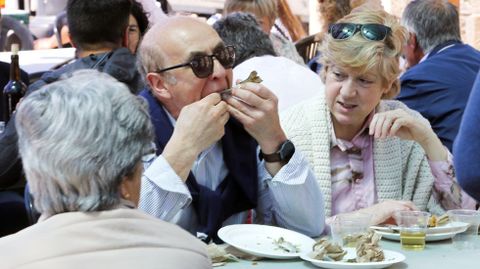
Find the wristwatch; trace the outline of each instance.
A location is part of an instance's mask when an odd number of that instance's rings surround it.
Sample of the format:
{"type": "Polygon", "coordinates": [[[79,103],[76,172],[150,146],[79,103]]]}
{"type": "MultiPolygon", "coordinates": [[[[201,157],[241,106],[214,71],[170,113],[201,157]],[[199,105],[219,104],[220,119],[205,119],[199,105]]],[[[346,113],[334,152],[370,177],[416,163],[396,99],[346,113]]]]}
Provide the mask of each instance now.
{"type": "Polygon", "coordinates": [[[288,162],[293,155],[295,151],[295,148],[293,143],[289,140],[285,140],[280,146],[278,151],[275,152],[271,154],[265,154],[261,151],[260,150],[259,156],[260,160],[264,159],[266,163],[267,162],[288,162]]]}

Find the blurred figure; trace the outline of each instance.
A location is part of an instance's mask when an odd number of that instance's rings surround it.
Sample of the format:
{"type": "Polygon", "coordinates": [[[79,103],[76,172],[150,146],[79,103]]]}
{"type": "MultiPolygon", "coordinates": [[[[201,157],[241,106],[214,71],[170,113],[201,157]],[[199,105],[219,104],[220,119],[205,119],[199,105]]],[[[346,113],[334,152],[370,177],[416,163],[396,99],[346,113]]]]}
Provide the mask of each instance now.
{"type": "Polygon", "coordinates": [[[470,95],[460,127],[459,132],[454,144],[454,149],[453,153],[455,157],[454,159],[455,167],[457,174],[458,180],[463,189],[480,203],[480,170],[478,169],[478,165],[480,158],[480,144],[479,140],[480,134],[480,110],[478,106],[480,102],[480,71],[477,76],[475,84],[470,95]]]}
{"type": "Polygon", "coordinates": [[[355,10],[331,26],[321,47],[322,79],[325,83],[325,93],[286,111],[281,119],[282,125],[288,134],[313,165],[314,171],[325,200],[327,223],[331,223],[335,215],[344,214],[369,213],[373,224],[390,222],[395,210],[423,210],[438,214],[444,213],[445,209],[460,208],[474,208],[475,202],[461,191],[455,179],[450,155],[424,118],[418,113],[409,109],[402,102],[387,100],[399,94],[400,86],[398,76],[400,72],[399,59],[407,34],[406,29],[400,25],[395,17],[381,10],[355,10]]]}
{"type": "Polygon", "coordinates": [[[409,37],[404,49],[404,54],[407,64],[407,71],[400,77],[401,83],[401,90],[397,99],[403,102],[412,109],[416,110],[428,119],[433,129],[447,148],[451,151],[472,86],[480,67],[480,52],[468,45],[462,43],[460,35],[459,16],[457,8],[446,0],[414,0],[407,5],[402,16],[402,24],[409,30],[409,37]]]}
{"type": "Polygon", "coordinates": [[[251,13],[255,16],[263,31],[268,34],[272,42],[274,48],[277,55],[283,56],[292,60],[302,65],[306,65],[298,53],[293,43],[279,33],[272,33],[272,29],[278,16],[278,5],[277,0],[226,0],[224,4],[224,15],[234,12],[246,12],[251,13]]]}
{"type": "MultiPolygon", "coordinates": [[[[329,26],[345,16],[351,12],[350,0],[318,0],[320,17],[322,22],[322,28],[320,32],[316,34],[315,39],[321,41],[328,32],[328,28],[329,26]]],[[[320,59],[320,53],[321,52],[317,51],[317,55],[308,62],[307,65],[311,70],[320,75],[321,68],[321,64],[317,61],[320,59]]]]}
{"type": "Polygon", "coordinates": [[[141,177],[143,170],[142,157],[152,152],[153,129],[146,104],[140,99],[131,94],[126,86],[109,76],[93,70],[85,70],[74,74],[71,78],[53,83],[28,96],[19,106],[16,119],[19,140],[19,150],[36,209],[42,214],[38,223],[16,234],[0,239],[2,267],[7,268],[29,267],[35,268],[159,268],[210,268],[210,262],[206,254],[205,245],[178,227],[156,219],[135,209],[139,200],[141,177]]]}
{"type": "Polygon", "coordinates": [[[298,17],[294,15],[289,5],[287,0],[277,0],[278,4],[278,17],[276,20],[272,30],[273,33],[280,34],[290,41],[295,42],[300,39],[306,36],[306,33],[303,27],[301,22],[298,17]]]}
{"type": "Polygon", "coordinates": [[[252,14],[248,13],[234,12],[217,21],[213,26],[222,39],[227,44],[235,44],[235,54],[236,58],[233,70],[233,81],[245,79],[253,69],[255,70],[262,79],[262,84],[271,89],[278,99],[278,107],[280,111],[303,100],[310,98],[324,90],[324,86],[319,76],[312,72],[307,68],[298,64],[287,58],[275,55],[271,41],[266,33],[264,33],[252,14]]]}
{"type": "MultiPolygon", "coordinates": [[[[78,58],[72,63],[65,65],[58,69],[45,72],[39,80],[29,86],[27,95],[50,83],[57,81],[60,77],[71,75],[74,71],[82,69],[95,69],[108,74],[127,85],[132,93],[136,93],[144,86],[143,81],[136,67],[136,58],[126,47],[126,36],[128,24],[128,18],[131,6],[131,0],[101,0],[95,1],[69,0],[67,6],[68,25],[73,44],[76,48],[78,58]]],[[[9,173],[10,169],[17,167],[20,163],[17,148],[17,137],[15,127],[12,119],[7,125],[5,131],[0,138],[0,174],[9,173]]],[[[21,180],[16,177],[16,181],[21,180]]]]}
{"type": "Polygon", "coordinates": [[[146,14],[141,5],[137,1],[132,1],[132,6],[131,11],[129,17],[128,31],[127,40],[127,46],[132,53],[135,54],[137,50],[139,44],[143,36],[146,32],[149,26],[149,22],[146,14]]]}

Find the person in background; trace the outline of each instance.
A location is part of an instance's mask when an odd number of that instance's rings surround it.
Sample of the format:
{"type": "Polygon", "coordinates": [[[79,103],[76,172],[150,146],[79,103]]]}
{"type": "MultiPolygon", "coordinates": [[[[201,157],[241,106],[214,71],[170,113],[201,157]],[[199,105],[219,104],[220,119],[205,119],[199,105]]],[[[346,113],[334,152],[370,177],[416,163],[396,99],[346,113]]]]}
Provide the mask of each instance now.
{"type": "Polygon", "coordinates": [[[323,41],[321,49],[322,79],[325,83],[325,93],[285,111],[281,118],[281,122],[287,134],[304,154],[312,165],[325,201],[327,223],[331,223],[336,215],[365,213],[371,215],[372,224],[391,222],[394,211],[403,210],[426,210],[436,214],[443,214],[446,209],[461,208],[474,208],[475,201],[460,189],[454,175],[450,154],[433,131],[427,121],[419,114],[398,101],[386,100],[394,97],[400,90],[398,76],[400,72],[399,57],[408,32],[398,23],[396,18],[382,10],[374,9],[352,10],[352,12],[331,26],[323,41]]]}
{"type": "MultiPolygon", "coordinates": [[[[50,83],[57,81],[61,76],[68,76],[78,69],[95,69],[109,74],[127,85],[132,93],[136,93],[144,86],[143,81],[136,67],[136,58],[126,47],[125,43],[128,24],[128,18],[131,6],[131,0],[101,0],[95,1],[69,0],[67,6],[68,24],[73,43],[77,50],[78,59],[73,62],[55,70],[45,72],[40,79],[28,86],[27,95],[50,83]],[[98,20],[101,16],[102,20],[98,20]]],[[[0,137],[0,174],[10,173],[10,169],[19,167],[20,163],[17,147],[17,137],[14,123],[12,119],[7,125],[4,132],[0,137]]],[[[20,181],[20,177],[13,180],[20,181]]]]}
{"type": "Polygon", "coordinates": [[[273,93],[261,84],[251,82],[232,88],[232,69],[235,59],[234,48],[223,43],[214,29],[204,22],[191,17],[175,16],[153,26],[144,37],[139,49],[138,56],[142,66],[141,71],[150,87],[139,94],[149,102],[149,109],[156,135],[157,157],[146,170],[142,182],[140,208],[159,218],[175,223],[206,241],[216,239],[218,230],[224,225],[245,223],[250,209],[256,209],[255,222],[280,226],[314,236],[321,235],[324,226],[322,194],[316,186],[315,178],[301,152],[295,150],[294,145],[288,140],[279,124],[277,99],[273,93]],[[230,94],[224,93],[222,98],[220,93],[231,88],[230,94]]]}
{"type": "MultiPolygon", "coordinates": [[[[14,233],[28,226],[28,222],[24,204],[23,196],[21,195],[24,182],[19,180],[22,174],[22,167],[20,162],[11,162],[5,163],[0,172],[0,218],[4,221],[0,221],[0,237],[14,233]]],[[[3,89],[8,82],[10,77],[10,63],[0,62],[0,125],[0,137],[2,136],[5,128],[3,117],[3,89]]],[[[29,78],[27,73],[21,70],[21,79],[27,86],[29,83],[29,78]]],[[[2,26],[1,9],[0,11],[0,30],[2,26]]],[[[14,151],[17,149],[13,148],[10,150],[14,151]]]]}
{"type": "Polygon", "coordinates": [[[142,5],[143,9],[148,15],[149,22],[153,25],[154,24],[163,19],[167,17],[167,13],[166,11],[170,6],[167,0],[161,0],[161,8],[157,6],[156,2],[158,1],[154,0],[134,0],[136,1],[142,5]]]}
{"type": "Polygon", "coordinates": [[[224,15],[234,12],[246,12],[251,13],[255,16],[263,31],[268,34],[272,42],[274,48],[277,55],[283,56],[292,60],[302,65],[306,65],[298,53],[293,43],[283,36],[276,33],[272,33],[272,29],[278,16],[278,5],[277,0],[226,0],[224,4],[224,15]]]}
{"type": "Polygon", "coordinates": [[[82,70],[67,79],[50,84],[31,94],[20,104],[15,121],[18,132],[19,150],[36,208],[41,214],[39,222],[17,233],[0,239],[2,267],[7,268],[27,267],[32,268],[99,268],[156,268],[160,266],[166,268],[211,268],[204,244],[178,227],[154,218],[136,209],[139,200],[141,176],[143,170],[142,157],[152,152],[153,129],[144,100],[131,94],[126,86],[109,76],[94,70],[82,70]]]}
{"type": "Polygon", "coordinates": [[[139,44],[143,36],[146,32],[149,26],[149,21],[147,15],[144,11],[141,4],[135,1],[132,1],[132,6],[131,11],[129,17],[128,31],[127,40],[127,46],[131,53],[135,54],[137,50],[139,44]]]}
{"type": "MultiPolygon", "coordinates": [[[[328,34],[328,27],[351,12],[350,0],[318,0],[319,9],[319,13],[322,27],[321,32],[317,33],[315,39],[319,41],[323,40],[324,35],[328,34]]],[[[307,64],[310,69],[316,73],[320,74],[321,66],[319,62],[321,52],[317,51],[316,56],[311,59],[307,64]]]]}
{"type": "Polygon", "coordinates": [[[409,30],[409,38],[403,49],[407,64],[407,71],[400,77],[401,85],[401,91],[397,98],[411,108],[419,112],[428,119],[433,129],[445,146],[451,151],[472,86],[480,67],[480,52],[466,44],[462,43],[460,35],[459,16],[457,8],[446,0],[414,0],[407,5],[402,16],[402,24],[409,30]]]}
{"type": "Polygon", "coordinates": [[[480,136],[480,129],[477,127],[480,126],[480,111],[478,105],[480,102],[480,72],[479,72],[470,95],[462,120],[459,130],[458,135],[453,147],[454,163],[459,184],[461,185],[463,189],[480,203],[480,175],[478,167],[480,156],[480,143],[478,139],[480,136]]]}
{"type": "Polygon", "coordinates": [[[324,85],[319,76],[304,66],[299,65],[287,58],[280,56],[276,56],[272,45],[268,35],[261,29],[254,16],[250,13],[234,12],[217,21],[213,26],[225,44],[235,44],[235,62],[233,70],[233,81],[246,78],[252,70],[255,70],[262,79],[262,84],[271,89],[278,99],[278,109],[281,111],[290,106],[299,102],[310,98],[314,96],[319,92],[324,90],[324,85]]]}

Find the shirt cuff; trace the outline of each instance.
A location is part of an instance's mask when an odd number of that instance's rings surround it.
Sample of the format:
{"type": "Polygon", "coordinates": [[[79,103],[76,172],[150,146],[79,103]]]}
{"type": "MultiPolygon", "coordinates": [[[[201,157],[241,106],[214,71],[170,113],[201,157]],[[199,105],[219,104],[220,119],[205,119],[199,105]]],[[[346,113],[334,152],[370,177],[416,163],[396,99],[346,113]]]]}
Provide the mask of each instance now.
{"type": "Polygon", "coordinates": [[[143,175],[149,180],[157,186],[165,191],[178,193],[186,195],[191,199],[191,195],[186,185],[180,177],[178,176],[170,165],[162,155],[159,155],[145,171],[143,175]]]}

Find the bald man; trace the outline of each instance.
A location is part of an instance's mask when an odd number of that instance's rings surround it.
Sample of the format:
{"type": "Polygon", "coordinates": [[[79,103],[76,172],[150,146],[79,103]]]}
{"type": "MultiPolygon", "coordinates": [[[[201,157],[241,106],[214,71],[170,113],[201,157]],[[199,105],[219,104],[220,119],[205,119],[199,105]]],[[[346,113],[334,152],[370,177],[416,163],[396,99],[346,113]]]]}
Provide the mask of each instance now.
{"type": "Polygon", "coordinates": [[[158,158],[145,171],[142,183],[140,208],[157,217],[177,224],[204,239],[215,238],[219,228],[228,224],[245,223],[250,209],[255,209],[255,222],[281,226],[313,236],[321,235],[324,225],[323,200],[312,171],[302,153],[295,150],[294,145],[288,140],[279,123],[276,97],[269,89],[258,83],[245,83],[232,88],[231,94],[219,94],[232,86],[232,68],[235,58],[233,47],[225,45],[210,25],[195,19],[186,17],[171,17],[158,23],[147,32],[139,49],[141,68],[149,87],[140,93],[148,102],[152,121],[155,127],[158,158]]]}

